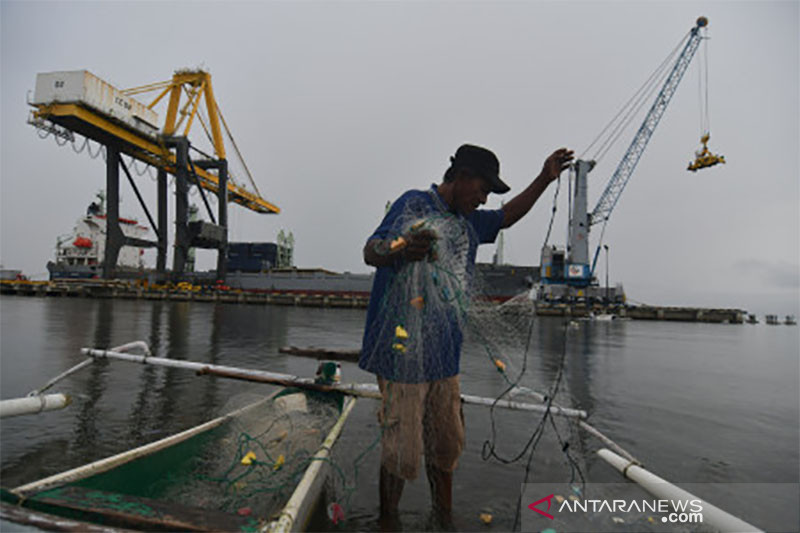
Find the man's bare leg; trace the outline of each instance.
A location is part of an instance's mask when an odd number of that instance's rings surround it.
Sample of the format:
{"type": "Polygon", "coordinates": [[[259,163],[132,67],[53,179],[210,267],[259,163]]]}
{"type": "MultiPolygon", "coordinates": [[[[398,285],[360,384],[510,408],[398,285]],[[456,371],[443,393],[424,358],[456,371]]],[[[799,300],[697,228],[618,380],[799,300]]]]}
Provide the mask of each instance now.
{"type": "Polygon", "coordinates": [[[439,469],[431,465],[426,460],[426,471],[430,486],[433,511],[436,519],[442,526],[448,526],[452,524],[452,480],[453,474],[439,469]]]}
{"type": "Polygon", "coordinates": [[[381,464],[379,486],[380,502],[380,515],[379,519],[380,525],[382,531],[393,531],[398,530],[400,525],[398,509],[399,503],[403,490],[405,481],[401,478],[391,473],[381,464]]]}

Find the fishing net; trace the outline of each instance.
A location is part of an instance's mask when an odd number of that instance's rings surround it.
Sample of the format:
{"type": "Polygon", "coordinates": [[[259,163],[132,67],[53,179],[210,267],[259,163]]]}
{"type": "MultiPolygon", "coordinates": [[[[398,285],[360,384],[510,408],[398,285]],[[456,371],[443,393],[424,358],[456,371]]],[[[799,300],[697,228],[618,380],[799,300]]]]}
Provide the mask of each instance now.
{"type": "MultiPolygon", "coordinates": [[[[212,435],[182,472],[172,474],[180,477],[180,482],[171,483],[165,498],[174,502],[265,519],[276,516],[285,504],[311,462],[341,412],[342,396],[323,394],[295,389],[286,389],[273,398],[256,402],[243,409],[212,435]]],[[[236,403],[241,405],[245,398],[236,398],[236,403]]]]}
{"type": "Polygon", "coordinates": [[[424,202],[409,202],[388,240],[398,244],[415,232],[429,232],[436,236],[433,247],[426,260],[401,263],[396,271],[379,303],[379,319],[375,330],[367,333],[372,340],[363,356],[368,365],[373,358],[391,362],[388,366],[382,365],[384,377],[398,382],[413,383],[429,381],[431,377],[457,373],[458,368],[449,358],[460,350],[466,336],[483,346],[488,361],[502,373],[518,371],[533,318],[533,306],[525,293],[499,306],[487,296],[486,286],[474,266],[476,244],[479,238],[472,226],[463,218],[449,213],[434,212],[425,214],[424,202]]]}
{"type": "MultiPolygon", "coordinates": [[[[475,252],[479,238],[474,227],[462,217],[426,208],[425,201],[407,203],[386,240],[399,247],[415,231],[430,231],[436,236],[431,252],[424,260],[399,263],[379,303],[379,319],[375,322],[373,331],[367,331],[362,363],[380,365],[390,383],[423,383],[437,376],[457,374],[459,369],[451,354],[461,351],[461,358],[479,356],[496,372],[495,399],[533,401],[550,407],[556,399],[568,401],[560,391],[564,357],[560,359],[554,379],[544,382],[532,375],[528,367],[535,314],[533,303],[526,291],[502,303],[493,300],[489,295],[488,286],[474,266],[475,252]]],[[[533,415],[528,412],[525,424],[531,429],[524,434],[514,433],[513,441],[499,442],[503,424],[519,425],[520,419],[491,406],[489,416],[488,433],[483,452],[484,460],[506,463],[521,462],[525,467],[524,483],[528,476],[534,451],[548,428],[557,455],[566,466],[566,479],[577,484],[582,482],[581,468],[569,443],[577,433],[577,425],[563,418],[557,419],[548,412],[533,415]]],[[[426,411],[443,410],[446,406],[426,404],[426,411]]],[[[427,439],[437,430],[435,424],[425,428],[427,439]]],[[[384,432],[391,423],[384,416],[381,427],[384,432]]],[[[402,441],[392,446],[404,446],[402,441]]]]}

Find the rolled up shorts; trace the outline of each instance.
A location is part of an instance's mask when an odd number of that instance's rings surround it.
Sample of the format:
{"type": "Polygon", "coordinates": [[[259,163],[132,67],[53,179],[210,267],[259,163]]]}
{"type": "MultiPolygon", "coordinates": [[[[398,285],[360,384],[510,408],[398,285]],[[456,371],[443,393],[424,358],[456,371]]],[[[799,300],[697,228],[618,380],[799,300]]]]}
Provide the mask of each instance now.
{"type": "Polygon", "coordinates": [[[421,455],[425,455],[427,463],[442,471],[453,472],[464,447],[465,433],[458,375],[432,382],[411,384],[392,382],[378,376],[378,383],[382,396],[382,404],[377,416],[383,430],[382,440],[381,464],[392,474],[407,480],[415,479],[418,474],[421,455]]]}

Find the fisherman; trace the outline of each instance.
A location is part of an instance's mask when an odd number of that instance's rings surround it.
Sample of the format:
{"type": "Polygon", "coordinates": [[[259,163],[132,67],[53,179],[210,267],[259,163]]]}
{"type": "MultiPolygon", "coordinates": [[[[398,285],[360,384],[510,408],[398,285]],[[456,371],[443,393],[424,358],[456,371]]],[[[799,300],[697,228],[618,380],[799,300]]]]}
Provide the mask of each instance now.
{"type": "Polygon", "coordinates": [[[486,148],[465,144],[458,148],[440,184],[434,184],[426,191],[409,189],[394,202],[379,226],[369,238],[363,250],[365,262],[377,268],[370,299],[359,367],[376,375],[383,399],[378,418],[383,431],[379,486],[381,527],[391,530],[398,526],[398,504],[406,481],[417,477],[421,455],[425,455],[426,474],[430,485],[434,517],[444,526],[452,526],[452,475],[464,446],[464,427],[458,378],[461,341],[460,330],[452,333],[430,350],[426,347],[424,358],[437,357],[437,364],[419,364],[416,372],[408,367],[398,367],[391,345],[382,332],[394,327],[382,304],[393,282],[403,268],[421,260],[435,261],[437,234],[420,222],[408,228],[408,209],[421,216],[453,216],[469,229],[466,272],[471,272],[474,266],[478,244],[494,242],[500,230],[511,226],[527,214],[543,192],[571,163],[574,152],[562,147],[547,158],[539,175],[520,193],[498,210],[477,209],[486,203],[489,193],[503,194],[511,189],[499,177],[499,162],[495,154],[486,148]]]}

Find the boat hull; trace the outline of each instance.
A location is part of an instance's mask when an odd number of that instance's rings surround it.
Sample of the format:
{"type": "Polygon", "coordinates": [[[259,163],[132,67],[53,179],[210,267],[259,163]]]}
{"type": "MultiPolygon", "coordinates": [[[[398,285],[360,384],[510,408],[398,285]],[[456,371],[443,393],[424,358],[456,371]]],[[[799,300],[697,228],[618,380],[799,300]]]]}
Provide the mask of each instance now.
{"type": "MultiPolygon", "coordinates": [[[[149,531],[193,530],[198,531],[256,531],[271,517],[248,511],[213,508],[212,502],[184,502],[171,497],[182,483],[187,483],[199,457],[217,450],[234,422],[246,415],[260,419],[263,409],[277,409],[279,398],[288,394],[307,394],[295,389],[283,389],[276,394],[229,414],[172,436],[96,462],[10,490],[3,490],[2,501],[34,511],[100,526],[149,531]]],[[[291,509],[281,511],[280,516],[288,515],[291,519],[281,524],[276,520],[269,529],[280,531],[296,530],[305,526],[321,493],[322,482],[328,471],[324,460],[311,460],[301,483],[287,500],[291,505],[291,509]]],[[[308,400],[334,402],[338,418],[334,419],[324,441],[318,441],[316,454],[327,457],[352,408],[354,399],[341,404],[341,396],[329,395],[320,400],[320,392],[308,400]]],[[[237,460],[234,467],[243,471],[248,467],[239,465],[237,460]]]]}

